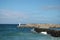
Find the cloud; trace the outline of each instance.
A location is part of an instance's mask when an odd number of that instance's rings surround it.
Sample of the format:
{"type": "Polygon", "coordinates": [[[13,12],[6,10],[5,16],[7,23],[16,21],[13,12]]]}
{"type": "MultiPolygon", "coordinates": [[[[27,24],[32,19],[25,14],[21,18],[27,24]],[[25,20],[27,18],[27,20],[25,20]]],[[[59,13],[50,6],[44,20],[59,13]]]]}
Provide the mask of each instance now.
{"type": "Polygon", "coordinates": [[[8,10],[0,9],[0,18],[25,18],[25,19],[29,17],[24,13],[22,12],[17,12],[8,10]]]}
{"type": "Polygon", "coordinates": [[[50,5],[48,6],[43,6],[42,9],[47,10],[60,10],[60,6],[56,6],[50,5]]]}

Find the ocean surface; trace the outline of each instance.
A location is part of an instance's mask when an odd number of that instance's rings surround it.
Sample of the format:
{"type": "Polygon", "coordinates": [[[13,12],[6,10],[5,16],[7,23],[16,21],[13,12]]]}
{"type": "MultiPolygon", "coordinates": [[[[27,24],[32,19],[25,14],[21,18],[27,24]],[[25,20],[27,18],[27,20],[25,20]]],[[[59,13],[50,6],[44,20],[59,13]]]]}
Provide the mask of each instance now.
{"type": "Polygon", "coordinates": [[[53,37],[47,34],[48,35],[46,35],[39,33],[40,34],[36,33],[35,33],[31,31],[33,28],[18,28],[17,25],[19,24],[0,24],[0,40],[60,40],[60,37],[53,37]]]}

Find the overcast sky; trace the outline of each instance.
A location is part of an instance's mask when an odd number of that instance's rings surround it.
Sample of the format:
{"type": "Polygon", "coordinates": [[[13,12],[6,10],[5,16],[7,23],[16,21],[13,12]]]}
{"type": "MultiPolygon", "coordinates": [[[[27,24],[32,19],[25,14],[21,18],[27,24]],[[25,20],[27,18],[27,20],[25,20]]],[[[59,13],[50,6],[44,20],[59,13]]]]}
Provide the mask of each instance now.
{"type": "Polygon", "coordinates": [[[60,24],[60,0],[0,0],[0,24],[16,24],[20,22],[21,23],[49,23],[56,24],[60,24]]]}

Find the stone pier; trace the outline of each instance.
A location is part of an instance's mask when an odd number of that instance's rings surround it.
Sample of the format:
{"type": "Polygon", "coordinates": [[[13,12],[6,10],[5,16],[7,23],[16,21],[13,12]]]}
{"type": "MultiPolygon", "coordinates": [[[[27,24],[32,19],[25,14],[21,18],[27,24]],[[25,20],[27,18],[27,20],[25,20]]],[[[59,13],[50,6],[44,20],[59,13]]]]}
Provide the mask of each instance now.
{"type": "Polygon", "coordinates": [[[50,28],[55,27],[55,28],[59,27],[60,29],[60,24],[21,24],[20,27],[28,27],[39,28],[50,28]]]}
{"type": "Polygon", "coordinates": [[[22,24],[18,27],[23,27],[34,28],[34,30],[38,33],[42,32],[46,32],[52,36],[55,37],[60,37],[60,30],[56,30],[52,29],[52,30],[49,28],[60,28],[60,24],[22,24]]]}

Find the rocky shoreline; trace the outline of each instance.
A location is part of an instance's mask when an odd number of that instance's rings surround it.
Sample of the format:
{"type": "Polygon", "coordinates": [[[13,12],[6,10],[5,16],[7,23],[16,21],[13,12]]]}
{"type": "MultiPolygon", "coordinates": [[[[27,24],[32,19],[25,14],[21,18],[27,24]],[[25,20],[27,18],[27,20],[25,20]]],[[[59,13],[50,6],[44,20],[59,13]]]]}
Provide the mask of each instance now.
{"type": "Polygon", "coordinates": [[[37,33],[40,33],[40,32],[46,32],[52,36],[54,37],[60,37],[60,30],[54,30],[54,28],[60,28],[60,24],[22,24],[19,27],[29,27],[29,28],[34,28],[34,29],[37,33]],[[52,28],[50,29],[50,28],[52,28]],[[52,30],[51,30],[52,29],[52,30]]]}
{"type": "Polygon", "coordinates": [[[38,33],[42,32],[46,32],[52,36],[55,37],[60,37],[60,30],[53,30],[45,29],[35,28],[34,30],[38,33]]]}

